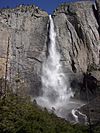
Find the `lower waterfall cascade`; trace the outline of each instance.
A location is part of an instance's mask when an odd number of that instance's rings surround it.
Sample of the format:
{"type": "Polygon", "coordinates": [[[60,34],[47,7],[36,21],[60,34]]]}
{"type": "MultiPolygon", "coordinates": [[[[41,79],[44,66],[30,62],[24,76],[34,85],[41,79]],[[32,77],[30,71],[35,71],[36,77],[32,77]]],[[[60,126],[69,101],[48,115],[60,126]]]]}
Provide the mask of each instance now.
{"type": "Polygon", "coordinates": [[[68,80],[63,71],[62,65],[60,61],[61,59],[60,54],[58,51],[56,47],[56,34],[53,20],[50,14],[49,18],[50,22],[49,36],[50,42],[48,45],[49,50],[48,51],[49,53],[47,58],[43,63],[42,70],[42,74],[41,78],[42,84],[43,95],[36,98],[37,104],[43,107],[45,107],[49,110],[53,110],[56,115],[70,121],[79,122],[79,119],[77,114],[81,115],[82,119],[84,119],[85,120],[81,120],[86,122],[87,117],[79,111],[76,109],[83,105],[84,104],[80,101],[75,100],[72,98],[74,94],[71,89],[67,87],[68,81],[68,80]],[[68,117],[71,116],[68,114],[71,114],[73,118],[68,117]]]}

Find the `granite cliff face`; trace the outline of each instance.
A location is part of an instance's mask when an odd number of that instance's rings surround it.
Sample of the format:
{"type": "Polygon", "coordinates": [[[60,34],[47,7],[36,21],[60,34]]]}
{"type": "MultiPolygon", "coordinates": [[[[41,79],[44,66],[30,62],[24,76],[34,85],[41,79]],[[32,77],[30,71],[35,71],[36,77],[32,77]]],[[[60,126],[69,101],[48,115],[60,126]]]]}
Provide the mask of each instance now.
{"type": "Polygon", "coordinates": [[[41,10],[37,7],[33,5],[31,6],[21,6],[14,9],[1,9],[0,12],[0,77],[5,76],[6,66],[7,59],[8,57],[7,73],[7,77],[13,86],[14,91],[19,91],[19,93],[23,92],[23,88],[27,88],[30,90],[24,90],[25,93],[29,93],[33,95],[39,95],[40,91],[39,90],[41,87],[40,77],[41,73],[41,65],[45,57],[46,46],[47,38],[48,30],[47,32],[48,17],[47,13],[41,10]],[[17,89],[22,87],[22,90],[17,89]]]}
{"type": "Polygon", "coordinates": [[[95,6],[92,2],[87,1],[85,2],[80,2],[68,4],[63,4],[55,10],[54,15],[54,19],[57,35],[57,42],[60,48],[61,54],[62,54],[62,58],[64,65],[66,71],[72,73],[75,75],[76,75],[82,72],[86,72],[88,70],[92,71],[91,70],[93,66],[97,68],[98,66],[99,68],[99,52],[100,46],[99,29],[99,25],[95,15],[96,11],[96,7],[95,6]]]}
{"type": "MultiPolygon", "coordinates": [[[[31,5],[33,6],[21,6],[14,9],[1,9],[0,12],[0,77],[4,77],[7,70],[7,78],[11,83],[13,87],[14,91],[18,91],[20,93],[28,93],[32,95],[32,96],[41,95],[42,91],[41,90],[41,73],[42,63],[46,58],[48,54],[48,46],[49,38],[48,34],[49,28],[49,18],[47,13],[41,10],[37,6],[31,5]],[[20,87],[23,90],[19,90],[20,87]],[[27,88],[24,91],[23,88],[27,88]]],[[[70,81],[76,80],[81,80],[83,72],[90,71],[100,80],[100,18],[100,4],[99,0],[97,0],[96,4],[92,3],[94,2],[85,1],[67,4],[63,4],[56,9],[52,15],[54,20],[55,28],[57,35],[56,40],[57,44],[57,48],[60,53],[62,58],[61,61],[62,62],[64,71],[69,78],[70,81]]]]}

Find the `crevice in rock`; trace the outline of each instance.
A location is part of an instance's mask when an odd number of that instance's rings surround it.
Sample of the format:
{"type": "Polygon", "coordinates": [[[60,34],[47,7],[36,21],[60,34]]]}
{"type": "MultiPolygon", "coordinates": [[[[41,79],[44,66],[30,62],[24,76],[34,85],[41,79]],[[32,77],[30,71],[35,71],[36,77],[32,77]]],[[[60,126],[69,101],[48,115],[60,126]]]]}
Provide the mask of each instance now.
{"type": "Polygon", "coordinates": [[[87,34],[85,32],[85,42],[86,48],[87,48],[90,53],[91,51],[91,49],[89,44],[90,44],[89,38],[87,34]]]}
{"type": "Polygon", "coordinates": [[[38,59],[34,57],[27,57],[34,60],[40,63],[41,63],[43,62],[38,59]]]}
{"type": "Polygon", "coordinates": [[[9,50],[10,46],[10,37],[8,37],[8,42],[7,46],[6,57],[5,70],[5,77],[4,90],[5,96],[7,93],[7,83],[8,71],[9,59],[10,50],[9,52],[10,48],[9,50]]]}
{"type": "MultiPolygon", "coordinates": [[[[81,27],[79,23],[79,19],[78,21],[77,16],[74,15],[76,14],[70,14],[72,15],[67,15],[68,20],[73,26],[78,37],[84,42],[84,37],[81,27]]],[[[78,45],[80,49],[81,49],[80,45],[78,45]]]]}
{"type": "Polygon", "coordinates": [[[75,55],[74,50],[73,47],[74,49],[73,44],[74,44],[73,37],[72,33],[66,21],[67,28],[70,33],[72,44],[72,50],[74,57],[75,55]]]}
{"type": "Polygon", "coordinates": [[[75,74],[77,71],[77,70],[75,66],[75,63],[73,59],[70,60],[72,61],[71,64],[72,70],[75,74]]]}
{"type": "Polygon", "coordinates": [[[96,36],[91,26],[89,24],[89,27],[91,30],[96,40],[97,40],[96,36]]]}
{"type": "Polygon", "coordinates": [[[84,42],[84,35],[82,29],[80,25],[75,25],[75,29],[77,34],[80,39],[84,42]]]}
{"type": "MultiPolygon", "coordinates": [[[[73,39],[73,34],[69,27],[68,28],[68,24],[66,22],[67,28],[69,31],[71,36],[72,44],[72,51],[74,56],[76,57],[78,54],[78,50],[76,45],[73,39]],[[76,51],[77,54],[75,54],[75,49],[76,51]]],[[[79,46],[79,48],[80,48],[80,47],[79,46]]]]}
{"type": "Polygon", "coordinates": [[[75,49],[77,53],[78,56],[78,50],[75,43],[74,44],[75,49]]]}
{"type": "Polygon", "coordinates": [[[70,5],[68,5],[68,10],[67,8],[68,13],[67,14],[65,13],[67,16],[68,20],[73,26],[79,38],[83,40],[81,41],[84,41],[82,32],[81,27],[81,25],[79,28],[79,20],[77,18],[76,12],[72,12],[70,9],[70,5]]]}

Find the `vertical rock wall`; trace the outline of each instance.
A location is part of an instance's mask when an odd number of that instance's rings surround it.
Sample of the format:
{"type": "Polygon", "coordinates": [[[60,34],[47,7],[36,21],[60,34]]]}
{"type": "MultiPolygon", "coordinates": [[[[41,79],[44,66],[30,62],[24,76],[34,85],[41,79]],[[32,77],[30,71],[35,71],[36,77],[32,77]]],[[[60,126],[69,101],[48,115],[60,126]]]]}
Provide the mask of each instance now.
{"type": "Polygon", "coordinates": [[[69,73],[76,77],[82,73],[87,71],[87,70],[91,71],[92,70],[92,66],[97,68],[100,64],[99,63],[100,58],[99,56],[100,44],[99,27],[97,19],[95,15],[94,8],[96,11],[95,7],[94,3],[93,3],[89,1],[84,1],[80,2],[73,3],[67,4],[63,4],[54,11],[54,19],[57,35],[57,40],[58,48],[60,51],[62,55],[62,61],[64,65],[67,74],[68,73],[69,73]]]}
{"type": "MultiPolygon", "coordinates": [[[[12,87],[15,92],[19,92],[19,94],[24,93],[30,94],[34,96],[42,94],[41,87],[41,74],[42,64],[45,59],[48,52],[48,46],[47,44],[49,40],[48,33],[49,27],[48,29],[49,19],[48,14],[37,7],[33,5],[31,6],[20,6],[14,9],[1,9],[0,12],[0,78],[5,77],[6,67],[7,58],[8,58],[7,73],[7,78],[12,85],[12,87]],[[9,49],[7,48],[9,44],[9,49]]],[[[53,16],[57,38],[56,36],[57,47],[61,55],[61,63],[62,61],[64,71],[70,80],[77,79],[81,80],[82,74],[88,70],[97,72],[99,74],[98,79],[100,78],[100,20],[100,4],[99,0],[97,0],[96,5],[92,2],[88,1],[84,1],[73,3],[67,4],[63,4],[54,11],[53,16]]]]}
{"type": "Polygon", "coordinates": [[[22,6],[18,7],[15,9],[2,9],[0,12],[0,77],[4,77],[5,75],[6,67],[5,69],[7,58],[7,53],[8,39],[10,40],[9,45],[9,59],[7,69],[7,79],[11,82],[12,86],[12,89],[16,92],[23,93],[27,93],[33,95],[39,95],[41,86],[41,80],[40,75],[41,77],[41,71],[42,63],[45,58],[47,35],[48,31],[47,30],[48,21],[48,17],[47,13],[32,5],[33,6],[22,6]]]}

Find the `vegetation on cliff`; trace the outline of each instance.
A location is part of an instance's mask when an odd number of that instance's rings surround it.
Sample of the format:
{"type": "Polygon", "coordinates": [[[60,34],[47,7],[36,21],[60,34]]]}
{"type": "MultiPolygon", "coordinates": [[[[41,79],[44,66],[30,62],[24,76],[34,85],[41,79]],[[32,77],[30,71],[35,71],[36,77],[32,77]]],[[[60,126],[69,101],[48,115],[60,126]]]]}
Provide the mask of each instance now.
{"type": "MultiPolygon", "coordinates": [[[[52,113],[53,112],[49,113],[48,112],[46,109],[42,109],[35,104],[37,103],[33,103],[28,100],[24,98],[22,98],[13,94],[10,94],[5,97],[1,99],[0,100],[0,133],[88,133],[88,128],[87,126],[77,125],[73,125],[69,123],[63,119],[59,118],[52,113]]],[[[95,130],[96,133],[98,133],[99,129],[98,129],[99,127],[98,126],[95,130]]]]}
{"type": "Polygon", "coordinates": [[[86,127],[78,126],[72,125],[74,126],[72,126],[64,120],[56,117],[53,113],[48,113],[48,112],[45,108],[45,110],[40,109],[35,103],[31,103],[31,102],[24,99],[15,95],[11,94],[6,97],[1,99],[0,102],[0,133],[43,133],[41,132],[46,133],[73,133],[75,132],[80,133],[87,132],[87,128],[86,127]]]}

